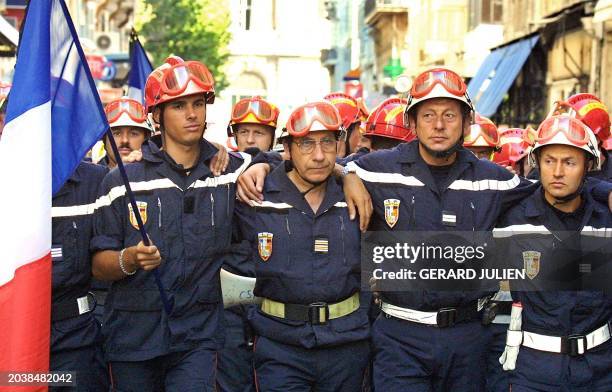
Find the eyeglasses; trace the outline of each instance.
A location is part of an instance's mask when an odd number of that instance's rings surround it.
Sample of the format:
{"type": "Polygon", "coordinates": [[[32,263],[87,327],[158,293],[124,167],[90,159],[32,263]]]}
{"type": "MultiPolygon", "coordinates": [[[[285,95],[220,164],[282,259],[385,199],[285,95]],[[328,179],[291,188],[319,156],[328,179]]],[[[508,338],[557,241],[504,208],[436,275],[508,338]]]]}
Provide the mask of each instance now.
{"type": "Polygon", "coordinates": [[[278,109],[273,107],[266,101],[258,97],[252,97],[254,98],[245,99],[238,101],[235,105],[232,111],[232,121],[237,122],[245,118],[248,114],[252,114],[260,121],[265,123],[274,121],[278,115],[278,109]]]}
{"type": "Polygon", "coordinates": [[[324,138],[317,142],[312,139],[306,139],[298,141],[293,141],[297,146],[302,154],[308,154],[312,153],[317,145],[320,145],[323,152],[329,153],[337,151],[336,150],[337,143],[336,139],[328,138],[324,138]]]}
{"type": "Polygon", "coordinates": [[[499,135],[494,125],[492,124],[474,124],[470,126],[470,130],[469,134],[465,136],[464,141],[464,145],[470,146],[475,143],[479,136],[481,136],[489,143],[495,145],[499,144],[499,135]]]}
{"type": "Polygon", "coordinates": [[[212,90],[214,83],[212,76],[208,69],[201,63],[197,61],[189,61],[177,64],[168,69],[165,70],[161,81],[161,87],[162,93],[173,96],[178,95],[185,91],[190,81],[192,81],[200,87],[206,90],[212,90]]]}
{"type": "Polygon", "coordinates": [[[134,122],[143,123],[148,119],[144,107],[137,101],[132,99],[122,98],[117,100],[113,101],[106,105],[105,110],[108,122],[112,123],[118,120],[121,115],[125,112],[134,122]]]}
{"type": "Polygon", "coordinates": [[[418,76],[413,83],[410,92],[411,97],[418,99],[423,97],[430,93],[437,83],[440,85],[450,93],[457,96],[461,96],[465,94],[467,90],[467,87],[462,78],[457,74],[447,69],[441,68],[436,68],[423,73],[418,76]]]}
{"type": "Polygon", "coordinates": [[[583,146],[589,143],[589,129],[580,121],[572,117],[562,115],[550,117],[543,121],[538,130],[536,139],[540,144],[544,144],[549,141],[560,132],[564,134],[568,141],[577,146],[583,146]]]}
{"type": "Polygon", "coordinates": [[[287,124],[287,131],[291,136],[300,137],[305,135],[310,132],[315,121],[319,122],[327,130],[332,130],[336,131],[341,129],[342,125],[342,120],[336,108],[330,102],[316,102],[301,106],[294,110],[289,117],[287,124]]]}

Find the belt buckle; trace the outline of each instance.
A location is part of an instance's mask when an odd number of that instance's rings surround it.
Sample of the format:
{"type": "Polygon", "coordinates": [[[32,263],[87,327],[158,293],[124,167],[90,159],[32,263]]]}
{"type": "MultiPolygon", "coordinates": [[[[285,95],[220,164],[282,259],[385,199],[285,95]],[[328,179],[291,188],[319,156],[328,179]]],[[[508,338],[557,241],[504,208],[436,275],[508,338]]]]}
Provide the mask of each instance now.
{"type": "Polygon", "coordinates": [[[319,325],[326,324],[329,317],[329,309],[327,303],[323,302],[316,302],[308,305],[308,312],[309,320],[312,325],[319,325]],[[324,314],[323,318],[321,318],[321,309],[324,309],[324,314]]]}
{"type": "Polygon", "coordinates": [[[451,327],[455,324],[457,312],[457,308],[442,308],[437,312],[436,319],[436,326],[442,328],[451,327]]]}
{"type": "Polygon", "coordinates": [[[587,341],[585,335],[580,335],[576,334],[567,336],[566,341],[566,352],[570,357],[574,357],[582,355],[586,352],[587,348],[587,341]],[[579,342],[582,341],[583,344],[581,352],[579,342]]]}

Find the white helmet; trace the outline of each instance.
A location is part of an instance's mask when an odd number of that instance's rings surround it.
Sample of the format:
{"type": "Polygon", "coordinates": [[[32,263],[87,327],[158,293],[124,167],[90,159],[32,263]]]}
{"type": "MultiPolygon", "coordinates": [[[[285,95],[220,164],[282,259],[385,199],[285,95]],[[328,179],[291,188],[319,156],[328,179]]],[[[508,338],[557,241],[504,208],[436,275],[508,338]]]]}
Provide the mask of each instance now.
{"type": "Polygon", "coordinates": [[[426,100],[434,98],[448,98],[458,100],[468,107],[470,111],[474,111],[472,103],[467,93],[467,87],[462,77],[450,70],[445,68],[435,68],[426,71],[418,75],[415,79],[410,90],[407,106],[405,112],[405,116],[419,103],[426,100]]]}
{"type": "Polygon", "coordinates": [[[599,170],[601,164],[597,141],[596,137],[591,129],[587,127],[584,123],[574,117],[565,114],[560,115],[553,115],[544,120],[538,127],[536,141],[529,154],[529,159],[532,166],[537,166],[537,152],[539,148],[549,145],[566,145],[581,149],[591,155],[594,161],[594,166],[589,170],[599,170]]]}
{"type": "Polygon", "coordinates": [[[148,137],[152,131],[152,128],[148,120],[148,117],[143,105],[140,102],[125,96],[108,103],[105,107],[105,111],[109,124],[111,128],[125,126],[137,127],[145,129],[147,131],[146,136],[148,137]]]}

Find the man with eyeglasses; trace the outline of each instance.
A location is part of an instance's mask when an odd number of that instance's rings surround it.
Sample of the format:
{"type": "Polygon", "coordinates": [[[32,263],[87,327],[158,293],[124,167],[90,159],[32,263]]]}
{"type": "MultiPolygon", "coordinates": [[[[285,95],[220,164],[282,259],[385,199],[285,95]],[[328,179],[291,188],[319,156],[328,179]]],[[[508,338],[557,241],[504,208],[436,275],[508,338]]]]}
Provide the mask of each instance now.
{"type": "Polygon", "coordinates": [[[250,206],[241,203],[236,209],[239,235],[251,243],[256,280],[254,295],[263,298],[261,307],[249,311],[249,320],[256,334],[254,361],[258,386],[261,391],[311,390],[332,391],[359,391],[369,356],[369,324],[367,312],[369,303],[361,301],[360,291],[360,235],[358,225],[349,218],[341,187],[333,176],[338,141],[343,132],[341,117],[332,104],[323,101],[306,104],[294,110],[290,116],[281,139],[290,159],[274,169],[266,179],[263,190],[265,202],[250,206]]]}

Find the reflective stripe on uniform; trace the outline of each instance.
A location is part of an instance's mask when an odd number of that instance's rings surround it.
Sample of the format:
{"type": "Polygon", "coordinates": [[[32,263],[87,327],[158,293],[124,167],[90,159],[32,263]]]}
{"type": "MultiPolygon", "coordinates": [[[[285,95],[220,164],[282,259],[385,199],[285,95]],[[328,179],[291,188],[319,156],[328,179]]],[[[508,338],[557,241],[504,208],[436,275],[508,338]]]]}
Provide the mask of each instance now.
{"type": "Polygon", "coordinates": [[[474,181],[464,180],[456,180],[447,188],[454,190],[481,191],[488,190],[505,191],[516,188],[520,183],[520,179],[516,174],[509,180],[502,181],[493,179],[486,179],[474,181]]]}
{"type": "MultiPolygon", "coordinates": [[[[251,161],[251,155],[240,153],[244,160],[243,164],[233,172],[215,177],[211,177],[204,180],[197,180],[187,188],[200,188],[215,187],[228,184],[235,183],[239,175],[247,168],[251,161]]],[[[133,192],[151,191],[156,190],[173,188],[182,189],[168,178],[163,178],[154,180],[135,182],[130,182],[130,186],[133,192]]],[[[126,195],[126,189],[125,184],[111,188],[107,194],[99,197],[94,204],[93,210],[106,206],[110,206],[113,201],[118,198],[126,195]]]]}
{"type": "Polygon", "coordinates": [[[500,238],[509,237],[518,234],[531,234],[535,233],[540,234],[552,234],[546,227],[542,225],[521,224],[519,225],[513,225],[501,228],[493,228],[493,236],[496,238],[500,238]]]}
{"type": "Polygon", "coordinates": [[[371,172],[361,168],[357,164],[353,162],[348,162],[347,167],[354,171],[362,180],[368,182],[379,183],[400,184],[408,186],[424,186],[424,184],[414,176],[405,176],[401,174],[397,173],[371,172]]]}

